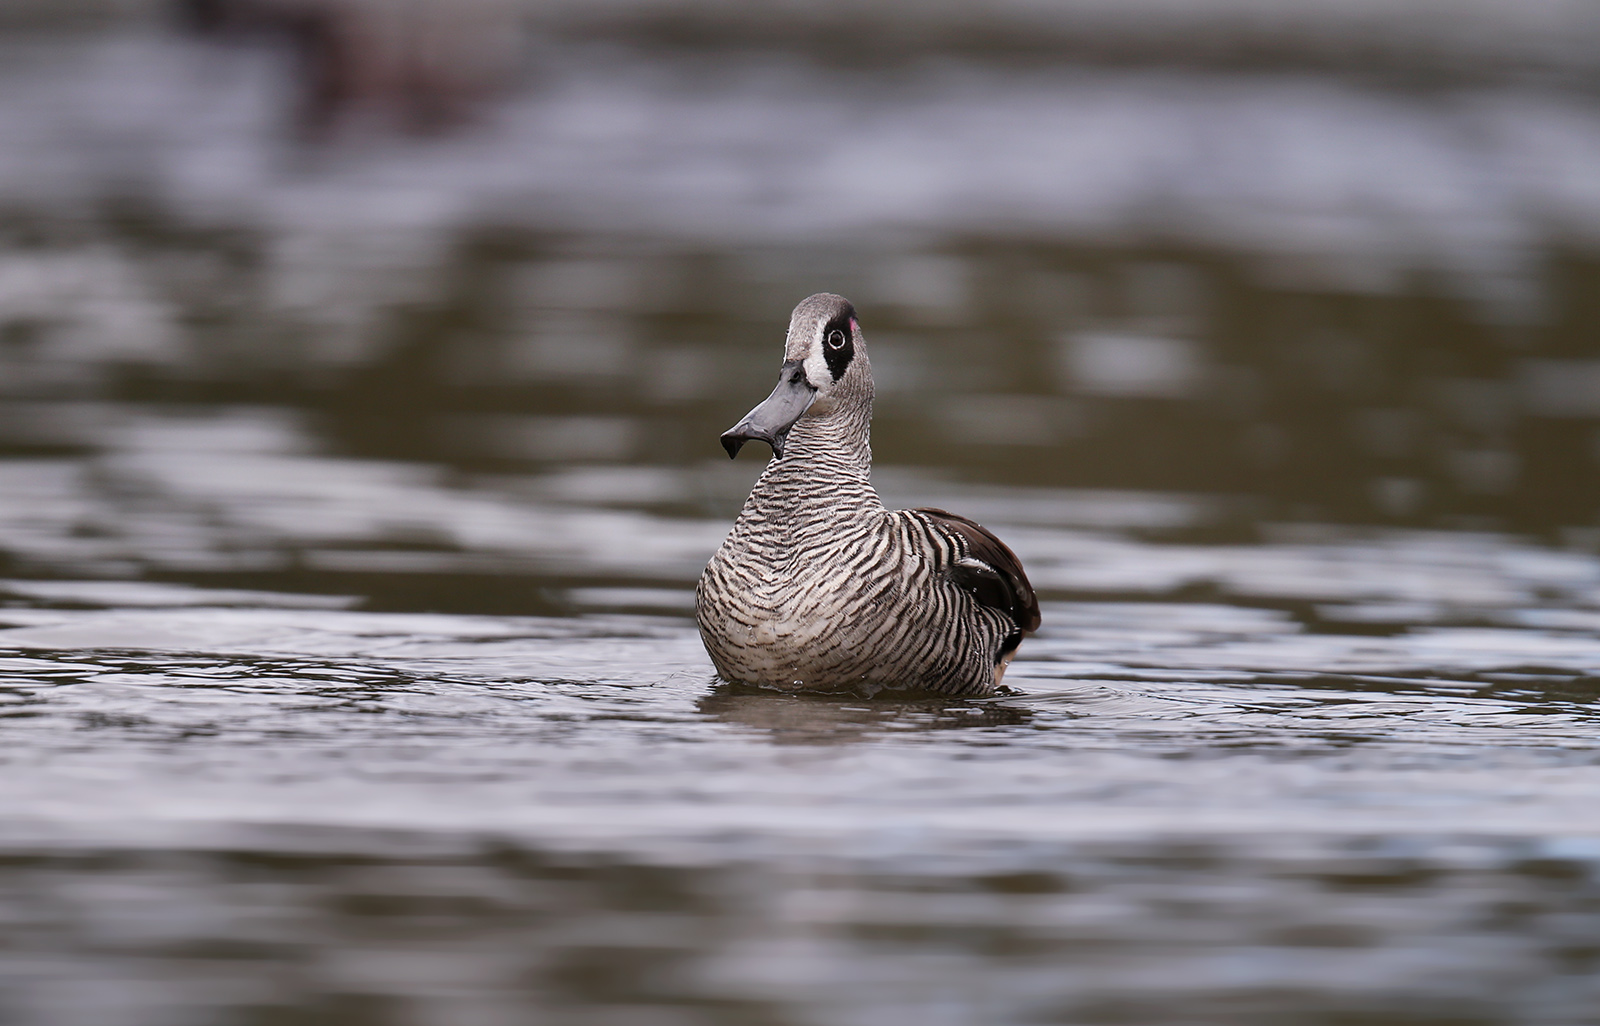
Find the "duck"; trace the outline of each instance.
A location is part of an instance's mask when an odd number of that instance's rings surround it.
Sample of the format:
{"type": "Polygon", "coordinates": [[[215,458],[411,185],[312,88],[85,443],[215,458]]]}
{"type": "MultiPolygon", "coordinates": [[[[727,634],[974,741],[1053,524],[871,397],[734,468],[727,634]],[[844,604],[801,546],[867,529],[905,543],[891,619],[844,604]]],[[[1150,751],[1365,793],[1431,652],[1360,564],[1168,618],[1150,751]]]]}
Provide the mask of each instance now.
{"type": "Polygon", "coordinates": [[[973,520],[936,508],[888,509],[871,484],[870,432],[875,381],[855,306],[838,294],[820,293],[800,301],[791,315],[778,382],[772,393],[720,437],[730,459],[749,441],[766,442],[772,454],[725,539],[705,567],[696,587],[696,619],[703,644],[722,681],[790,691],[875,693],[885,688],[966,696],[995,694],[1020,644],[1041,623],[1037,597],[1016,554],[994,534],[973,520]]]}

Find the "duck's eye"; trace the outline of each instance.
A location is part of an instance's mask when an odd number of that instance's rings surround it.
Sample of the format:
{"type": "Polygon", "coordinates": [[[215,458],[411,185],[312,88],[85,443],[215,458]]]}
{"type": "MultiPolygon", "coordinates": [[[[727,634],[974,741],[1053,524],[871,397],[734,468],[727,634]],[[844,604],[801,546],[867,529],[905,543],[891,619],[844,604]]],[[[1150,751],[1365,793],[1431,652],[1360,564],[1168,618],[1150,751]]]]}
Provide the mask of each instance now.
{"type": "Polygon", "coordinates": [[[828,334],[826,341],[828,348],[835,350],[841,349],[845,343],[845,337],[841,330],[835,329],[828,334]]]}

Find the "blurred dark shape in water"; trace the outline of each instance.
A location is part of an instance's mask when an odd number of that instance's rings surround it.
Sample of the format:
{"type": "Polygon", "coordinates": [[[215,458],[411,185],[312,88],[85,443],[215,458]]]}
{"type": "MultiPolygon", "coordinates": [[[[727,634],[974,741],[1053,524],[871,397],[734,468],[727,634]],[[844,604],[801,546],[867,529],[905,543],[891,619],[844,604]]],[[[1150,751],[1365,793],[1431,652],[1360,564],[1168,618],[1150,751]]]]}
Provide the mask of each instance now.
{"type": "Polygon", "coordinates": [[[466,123],[480,104],[507,88],[521,63],[519,0],[178,0],[183,23],[204,34],[231,38],[263,33],[285,42],[295,61],[295,124],[311,138],[325,138],[359,122],[428,135],[466,123]]]}
{"type": "MultiPolygon", "coordinates": [[[[1600,44],[1600,19],[1590,4],[1560,0],[1450,4],[1447,23],[1438,4],[1423,0],[1373,4],[1352,0],[1300,0],[1294,3],[1223,0],[1201,2],[1070,0],[998,0],[975,5],[924,0],[816,0],[810,3],[752,2],[734,4],[705,0],[503,0],[542,33],[569,41],[601,39],[666,50],[696,49],[806,51],[855,67],[892,64],[932,54],[1035,64],[1073,63],[1106,66],[1161,65],[1233,70],[1337,71],[1414,84],[1536,78],[1592,83],[1600,44]]],[[[214,23],[219,10],[274,0],[182,0],[214,23]]],[[[418,0],[368,0],[368,7],[418,7],[418,0]]],[[[450,4],[451,0],[422,0],[422,7],[450,4]]],[[[452,6],[467,8],[475,0],[461,0],[452,6]]]]}

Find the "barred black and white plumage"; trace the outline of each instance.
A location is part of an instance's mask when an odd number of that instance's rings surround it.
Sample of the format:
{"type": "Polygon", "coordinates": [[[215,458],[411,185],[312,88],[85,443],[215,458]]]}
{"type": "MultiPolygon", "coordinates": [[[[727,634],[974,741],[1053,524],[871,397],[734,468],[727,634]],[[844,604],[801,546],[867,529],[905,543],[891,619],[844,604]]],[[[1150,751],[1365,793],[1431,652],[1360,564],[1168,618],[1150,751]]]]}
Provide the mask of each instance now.
{"type": "Polygon", "coordinates": [[[749,496],[731,532],[707,566],[697,588],[696,616],[707,651],[724,680],[781,688],[833,691],[882,686],[971,695],[993,691],[1022,638],[1040,624],[1036,598],[1018,559],[998,538],[974,522],[938,509],[888,510],[870,484],[870,422],[874,386],[865,345],[852,304],[833,294],[817,294],[799,303],[792,316],[779,383],[771,396],[722,437],[731,457],[748,439],[768,440],[775,453],[749,496]]]}

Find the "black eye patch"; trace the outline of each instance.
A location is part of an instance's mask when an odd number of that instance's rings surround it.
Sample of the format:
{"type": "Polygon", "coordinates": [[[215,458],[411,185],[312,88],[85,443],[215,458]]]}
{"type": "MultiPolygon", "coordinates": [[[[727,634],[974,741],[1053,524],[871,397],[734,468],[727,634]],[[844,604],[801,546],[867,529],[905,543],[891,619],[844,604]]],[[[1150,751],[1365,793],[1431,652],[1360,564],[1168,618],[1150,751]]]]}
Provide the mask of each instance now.
{"type": "Polygon", "coordinates": [[[854,309],[847,308],[834,316],[825,327],[822,334],[825,362],[834,381],[838,381],[844,374],[854,355],[853,330],[855,319],[854,309]]]}

